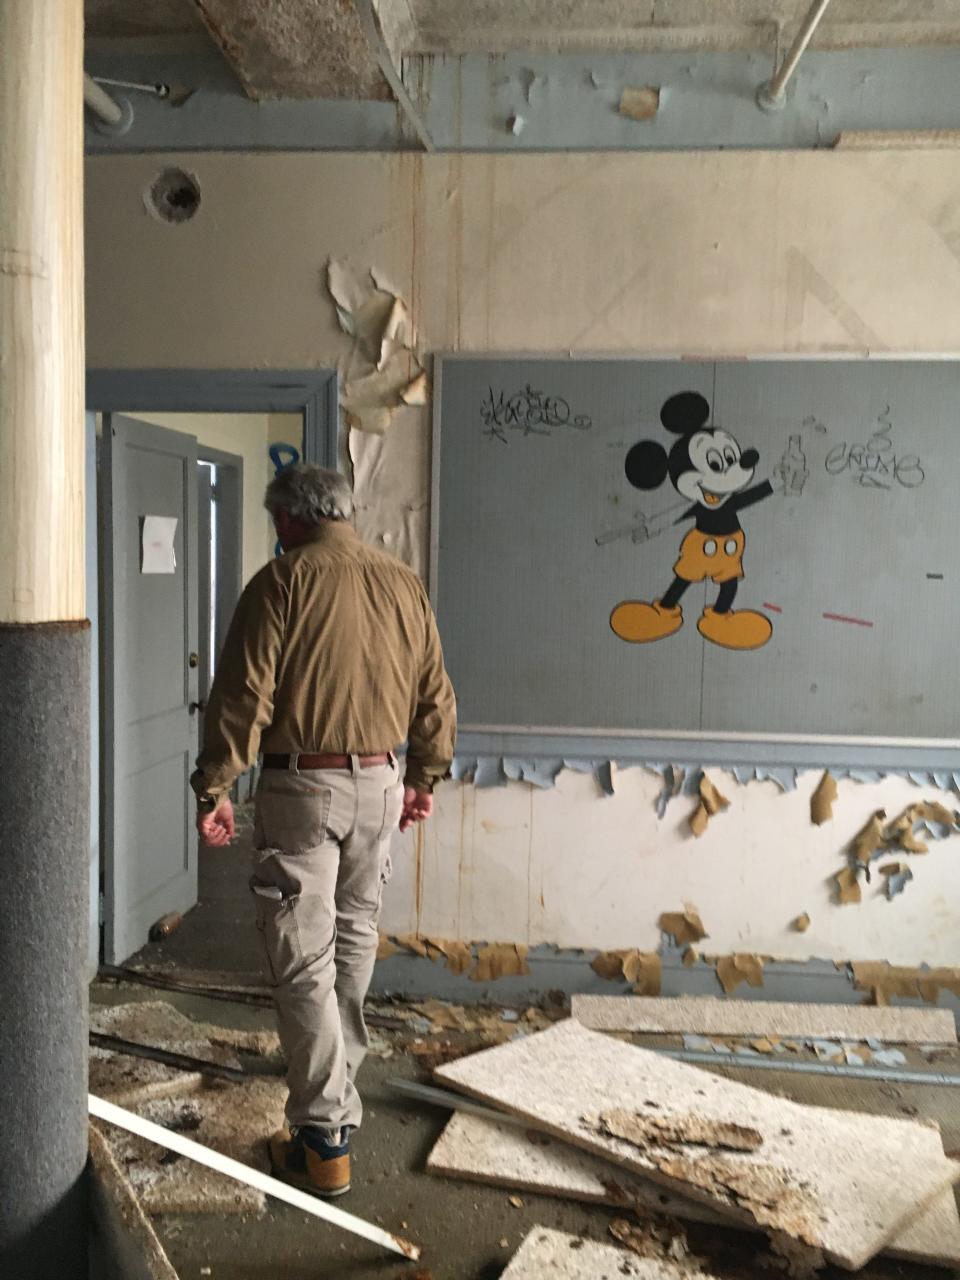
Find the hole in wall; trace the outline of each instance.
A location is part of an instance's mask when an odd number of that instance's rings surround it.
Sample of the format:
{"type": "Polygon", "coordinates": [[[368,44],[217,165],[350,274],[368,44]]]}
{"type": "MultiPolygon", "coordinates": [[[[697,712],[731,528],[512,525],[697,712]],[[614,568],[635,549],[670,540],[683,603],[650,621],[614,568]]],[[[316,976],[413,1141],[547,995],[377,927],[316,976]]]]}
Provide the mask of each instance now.
{"type": "Polygon", "coordinates": [[[145,195],[145,202],[149,212],[165,223],[180,224],[191,220],[199,210],[201,202],[201,193],[199,183],[196,177],[179,168],[168,168],[161,171],[154,180],[145,195]]]}

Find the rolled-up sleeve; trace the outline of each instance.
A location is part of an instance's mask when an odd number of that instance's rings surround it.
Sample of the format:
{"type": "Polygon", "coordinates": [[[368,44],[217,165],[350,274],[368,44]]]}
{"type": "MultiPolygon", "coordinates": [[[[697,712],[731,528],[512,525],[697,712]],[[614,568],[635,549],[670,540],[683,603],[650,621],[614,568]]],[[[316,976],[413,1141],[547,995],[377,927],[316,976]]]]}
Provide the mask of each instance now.
{"type": "Polygon", "coordinates": [[[425,642],[419,677],[416,708],[409,730],[405,777],[406,784],[424,792],[432,792],[435,785],[448,776],[453,759],[456,739],[456,704],[453,686],[445,669],[441,643],[433,611],[424,594],[423,603],[425,614],[425,642]]]}
{"type": "Polygon", "coordinates": [[[207,793],[218,798],[230,790],[235,780],[256,762],[261,734],[273,718],[278,663],[283,649],[290,595],[277,560],[264,567],[247,585],[237,605],[217,666],[204,720],[203,744],[191,782],[196,794],[207,793]]]}

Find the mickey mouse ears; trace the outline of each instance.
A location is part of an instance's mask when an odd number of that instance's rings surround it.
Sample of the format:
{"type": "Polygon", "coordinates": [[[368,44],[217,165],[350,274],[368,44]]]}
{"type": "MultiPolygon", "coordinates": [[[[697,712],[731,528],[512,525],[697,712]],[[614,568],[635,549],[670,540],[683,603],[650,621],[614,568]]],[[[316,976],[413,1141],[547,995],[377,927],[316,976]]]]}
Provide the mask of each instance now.
{"type": "Polygon", "coordinates": [[[692,434],[703,427],[710,418],[710,407],[708,402],[699,392],[685,391],[669,397],[662,406],[660,415],[663,426],[670,432],[680,435],[692,434]]]}

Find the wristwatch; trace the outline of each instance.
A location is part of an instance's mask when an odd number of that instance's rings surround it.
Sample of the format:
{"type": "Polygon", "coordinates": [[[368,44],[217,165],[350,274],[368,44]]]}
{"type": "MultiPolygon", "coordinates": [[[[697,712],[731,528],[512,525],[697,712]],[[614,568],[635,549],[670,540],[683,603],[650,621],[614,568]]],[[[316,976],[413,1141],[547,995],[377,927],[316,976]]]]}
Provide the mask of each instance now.
{"type": "Polygon", "coordinates": [[[217,807],[218,801],[217,797],[205,792],[198,795],[197,800],[197,806],[198,812],[205,813],[212,813],[217,807]]]}

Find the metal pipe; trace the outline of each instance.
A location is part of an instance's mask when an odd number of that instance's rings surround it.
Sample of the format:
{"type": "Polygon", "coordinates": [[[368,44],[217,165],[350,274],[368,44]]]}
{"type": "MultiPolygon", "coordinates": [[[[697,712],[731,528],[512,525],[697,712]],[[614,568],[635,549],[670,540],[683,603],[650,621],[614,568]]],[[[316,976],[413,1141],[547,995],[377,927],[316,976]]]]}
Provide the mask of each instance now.
{"type": "Polygon", "coordinates": [[[99,85],[131,90],[146,93],[162,99],[170,98],[170,85],[162,82],[147,83],[135,81],[130,81],[100,76],[94,77],[94,83],[99,85]]]}
{"type": "Polygon", "coordinates": [[[530,1124],[525,1118],[497,1110],[493,1108],[454,1092],[398,1077],[389,1077],[385,1083],[389,1089],[414,1101],[458,1111],[463,1111],[497,1123],[526,1129],[530,1124]]]}
{"type": "Polygon", "coordinates": [[[831,0],[814,0],[809,9],[786,56],[771,80],[760,87],[757,93],[757,102],[761,109],[769,111],[780,110],[784,104],[786,87],[821,20],[831,0]]]}
{"type": "Polygon", "coordinates": [[[85,105],[105,124],[111,126],[118,126],[122,123],[124,116],[122,108],[89,74],[85,73],[83,93],[85,105]]]}
{"type": "Polygon", "coordinates": [[[915,1084],[948,1087],[960,1087],[960,1075],[828,1063],[785,1061],[781,1059],[662,1048],[651,1048],[653,1052],[683,1062],[712,1068],[729,1067],[781,1071],[803,1074],[874,1080],[895,1084],[915,1084]]]}
{"type": "Polygon", "coordinates": [[[149,1045],[133,1042],[107,1034],[89,1031],[89,1042],[91,1046],[115,1053],[123,1054],[159,1063],[176,1069],[237,1083],[248,1083],[252,1075],[246,1071],[149,1045]]]}

